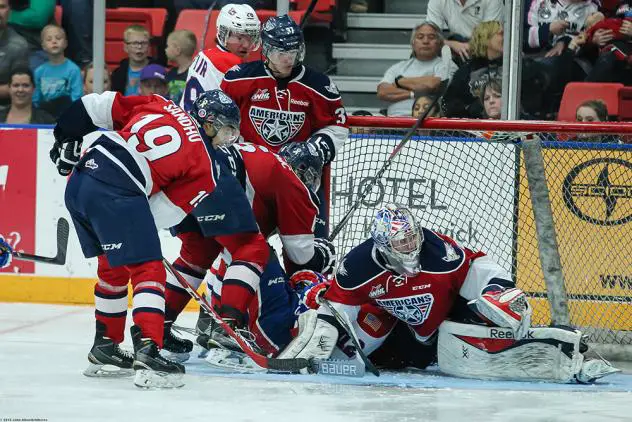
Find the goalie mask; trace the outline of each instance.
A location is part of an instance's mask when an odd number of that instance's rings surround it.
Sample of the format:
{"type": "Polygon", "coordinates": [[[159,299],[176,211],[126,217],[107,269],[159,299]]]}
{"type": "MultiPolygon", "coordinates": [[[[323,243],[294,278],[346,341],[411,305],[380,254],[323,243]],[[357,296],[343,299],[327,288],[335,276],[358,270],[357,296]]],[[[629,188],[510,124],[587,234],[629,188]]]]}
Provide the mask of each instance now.
{"type": "Polygon", "coordinates": [[[230,97],[229,97],[219,89],[215,89],[204,92],[195,100],[190,111],[191,116],[197,121],[207,135],[212,139],[214,147],[233,144],[239,137],[240,110],[230,97]]]}
{"type": "Polygon", "coordinates": [[[371,227],[371,236],[377,248],[395,270],[403,274],[410,275],[415,275],[421,271],[419,256],[424,239],[422,229],[416,222],[413,216],[407,208],[394,206],[389,204],[379,210],[376,215],[371,227]]]}
{"type": "Polygon", "coordinates": [[[259,49],[261,43],[260,32],[260,22],[254,10],[251,6],[244,4],[227,4],[221,9],[217,19],[217,41],[224,49],[229,50],[227,46],[231,35],[246,36],[250,38],[250,43],[249,50],[252,51],[259,49]]]}

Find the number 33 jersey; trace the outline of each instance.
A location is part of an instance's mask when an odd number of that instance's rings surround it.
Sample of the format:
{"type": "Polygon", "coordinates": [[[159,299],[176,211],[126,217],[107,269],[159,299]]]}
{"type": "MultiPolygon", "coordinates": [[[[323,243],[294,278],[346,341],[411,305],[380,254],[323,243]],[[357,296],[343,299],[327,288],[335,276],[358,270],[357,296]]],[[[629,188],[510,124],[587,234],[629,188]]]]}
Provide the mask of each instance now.
{"type": "Polygon", "coordinates": [[[216,181],[213,172],[214,165],[202,135],[195,121],[176,104],[157,95],[126,97],[114,92],[105,92],[101,94],[90,94],[81,99],[84,109],[76,119],[80,121],[87,115],[95,126],[111,130],[110,132],[92,132],[84,137],[83,148],[86,152],[82,164],[91,170],[90,175],[109,184],[117,184],[117,178],[121,179],[119,183],[131,182],[147,195],[158,228],[167,228],[177,224],[199,203],[215,189],[216,181]],[[96,158],[90,162],[88,154],[96,158]],[[99,172],[99,161],[104,171],[99,172]]]}
{"type": "Polygon", "coordinates": [[[338,89],[328,76],[304,66],[296,67],[288,79],[278,80],[271,75],[261,60],[239,65],[234,67],[226,73],[221,84],[221,89],[232,98],[241,110],[241,134],[246,141],[265,146],[276,152],[286,143],[296,141],[305,141],[316,133],[323,133],[331,138],[337,151],[348,137],[348,125],[346,113],[338,89]]]}

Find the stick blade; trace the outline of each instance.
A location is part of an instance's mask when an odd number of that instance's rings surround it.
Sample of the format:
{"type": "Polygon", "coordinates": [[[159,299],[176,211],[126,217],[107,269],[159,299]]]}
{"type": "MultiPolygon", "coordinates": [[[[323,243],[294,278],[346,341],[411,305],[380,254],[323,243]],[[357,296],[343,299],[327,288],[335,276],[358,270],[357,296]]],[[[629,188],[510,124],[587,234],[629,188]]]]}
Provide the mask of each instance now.
{"type": "Polygon", "coordinates": [[[64,265],[66,261],[67,250],[69,234],[69,223],[65,218],[61,217],[58,221],[57,226],[57,253],[54,259],[54,263],[60,265],[64,265]]]}

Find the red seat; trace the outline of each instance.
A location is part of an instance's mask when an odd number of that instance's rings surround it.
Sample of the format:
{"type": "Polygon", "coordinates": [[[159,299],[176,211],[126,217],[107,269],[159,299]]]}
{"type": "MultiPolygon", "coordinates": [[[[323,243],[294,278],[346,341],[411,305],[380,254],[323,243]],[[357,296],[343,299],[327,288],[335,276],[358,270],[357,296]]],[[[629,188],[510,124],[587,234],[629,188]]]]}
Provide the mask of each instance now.
{"type": "Polygon", "coordinates": [[[619,112],[618,116],[619,120],[624,120],[628,121],[632,120],[632,87],[622,87],[618,93],[618,107],[619,112]]]}
{"type": "MultiPolygon", "coordinates": [[[[216,23],[219,12],[216,10],[212,12],[208,21],[208,27],[205,38],[204,43],[202,43],[202,38],[204,33],[207,14],[206,10],[185,9],[180,12],[176,24],[175,29],[188,29],[195,33],[198,40],[198,49],[204,48],[207,49],[215,46],[216,30],[216,23]]],[[[257,10],[256,12],[262,24],[271,17],[276,15],[276,11],[272,10],[257,10]]],[[[304,14],[304,11],[290,11],[289,15],[299,24],[304,14]]],[[[256,51],[248,58],[256,56],[255,60],[258,60],[260,52],[256,51]]]]}
{"type": "Polygon", "coordinates": [[[149,54],[155,57],[157,54],[157,46],[156,42],[162,35],[167,14],[166,9],[134,8],[117,8],[115,9],[106,9],[105,60],[109,68],[115,68],[123,58],[128,57],[124,50],[124,30],[131,25],[139,25],[144,27],[149,31],[152,44],[149,54]]]}
{"type": "Polygon", "coordinates": [[[62,6],[58,5],[55,8],[54,14],[54,18],[56,23],[61,26],[62,24],[63,9],[62,6]]]}
{"type": "Polygon", "coordinates": [[[610,116],[619,116],[619,90],[625,86],[620,83],[598,83],[576,82],[571,82],[566,85],[562,98],[558,115],[558,121],[576,121],[576,109],[583,101],[599,99],[605,102],[610,116]]]}

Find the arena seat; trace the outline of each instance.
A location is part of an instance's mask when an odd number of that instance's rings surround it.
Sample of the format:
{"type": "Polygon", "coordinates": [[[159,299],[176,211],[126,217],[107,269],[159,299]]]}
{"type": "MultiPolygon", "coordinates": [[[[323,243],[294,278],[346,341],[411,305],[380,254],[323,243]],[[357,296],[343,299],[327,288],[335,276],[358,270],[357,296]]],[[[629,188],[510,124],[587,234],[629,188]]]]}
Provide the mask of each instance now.
{"type": "Polygon", "coordinates": [[[579,104],[585,101],[590,100],[598,99],[605,102],[610,116],[619,116],[619,90],[625,86],[620,83],[599,83],[577,82],[571,82],[566,85],[562,98],[558,115],[558,121],[575,121],[576,117],[576,110],[579,104]]]}
{"type": "Polygon", "coordinates": [[[63,9],[62,6],[58,5],[56,5],[54,13],[54,19],[57,24],[61,26],[62,24],[63,9]]]}
{"type": "MultiPolygon", "coordinates": [[[[216,29],[216,23],[219,13],[218,9],[211,12],[208,23],[208,29],[206,33],[205,40],[201,40],[205,30],[205,24],[208,11],[204,10],[185,9],[181,11],[176,22],[175,29],[188,29],[195,33],[198,40],[198,49],[215,47],[216,29]]],[[[272,16],[276,16],[276,11],[272,10],[257,10],[256,12],[261,22],[263,23],[272,16]]],[[[290,11],[289,15],[299,24],[305,12],[303,11],[290,11]]],[[[250,55],[255,60],[259,60],[259,50],[250,55]]]]}
{"type": "Polygon", "coordinates": [[[128,56],[124,51],[124,32],[127,27],[131,25],[141,25],[148,29],[152,42],[150,53],[154,58],[157,54],[157,46],[156,41],[162,37],[167,14],[166,9],[138,8],[118,8],[114,9],[106,9],[105,59],[106,63],[110,69],[117,67],[120,61],[128,56]]]}
{"type": "Polygon", "coordinates": [[[618,93],[618,103],[619,109],[618,119],[622,121],[632,121],[632,87],[622,87],[618,93]]]}
{"type": "MultiPolygon", "coordinates": [[[[310,17],[310,22],[326,22],[330,23],[333,19],[332,11],[336,6],[336,0],[318,0],[316,4],[310,17]]],[[[306,10],[311,2],[311,0],[290,0],[292,7],[297,11],[306,11],[306,10]]]]}

